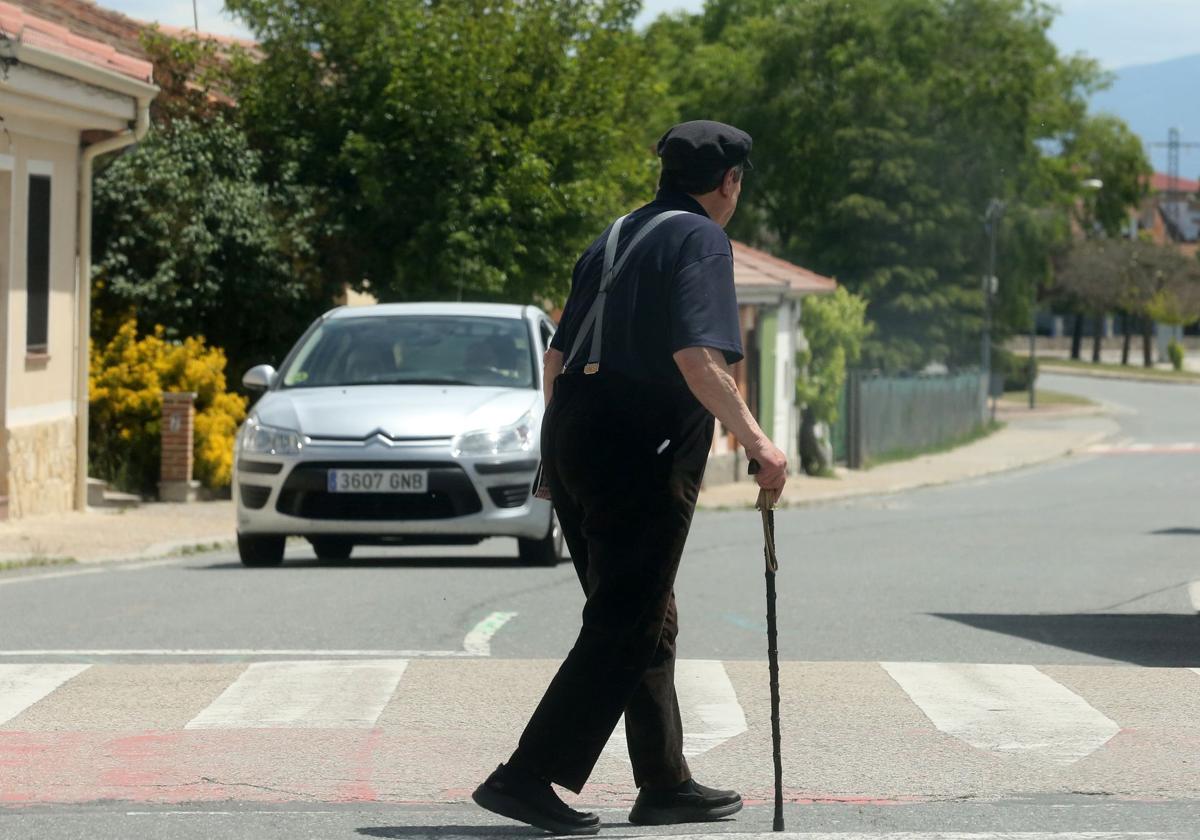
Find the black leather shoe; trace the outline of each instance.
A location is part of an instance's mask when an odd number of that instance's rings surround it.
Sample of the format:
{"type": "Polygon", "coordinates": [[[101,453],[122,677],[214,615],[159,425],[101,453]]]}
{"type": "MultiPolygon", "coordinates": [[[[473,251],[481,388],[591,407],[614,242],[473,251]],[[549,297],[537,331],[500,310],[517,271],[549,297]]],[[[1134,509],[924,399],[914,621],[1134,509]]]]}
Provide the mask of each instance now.
{"type": "Polygon", "coordinates": [[[471,794],[475,803],[493,813],[531,825],[557,835],[593,835],[599,831],[600,821],[596,815],[572,809],[558,797],[548,781],[502,764],[471,794]]]}
{"type": "Polygon", "coordinates": [[[731,790],[719,790],[700,785],[691,779],[673,789],[657,790],[642,788],[629,815],[629,822],[636,825],[661,825],[711,821],[730,816],[741,810],[743,804],[739,794],[731,790]]]}

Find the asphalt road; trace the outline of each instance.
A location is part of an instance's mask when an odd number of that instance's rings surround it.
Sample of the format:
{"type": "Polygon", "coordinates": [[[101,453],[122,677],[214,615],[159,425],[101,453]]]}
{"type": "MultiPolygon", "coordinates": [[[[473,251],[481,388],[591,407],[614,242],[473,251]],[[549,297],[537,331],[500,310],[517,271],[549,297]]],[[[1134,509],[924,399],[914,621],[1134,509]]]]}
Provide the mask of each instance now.
{"type": "MultiPolygon", "coordinates": [[[[1090,455],[964,484],[778,512],[777,532],[781,569],[778,579],[782,656],[794,660],[1034,663],[1126,662],[1142,665],[1200,666],[1200,632],[1187,584],[1200,578],[1200,453],[1090,455]]],[[[289,547],[286,564],[278,569],[243,569],[232,552],[209,553],[127,572],[46,577],[0,588],[0,649],[459,650],[468,631],[495,611],[515,613],[490,642],[493,658],[560,658],[572,643],[583,598],[569,562],[551,570],[518,566],[513,541],[494,540],[469,549],[358,549],[350,562],[319,565],[304,542],[289,547]]],[[[701,659],[759,659],[765,655],[760,521],[754,511],[698,512],[676,585],[681,616],[680,656],[701,659]]],[[[1044,376],[1044,386],[1079,393],[1117,405],[1122,436],[1142,443],[1200,442],[1200,388],[1044,376]]]]}
{"type": "MultiPolygon", "coordinates": [[[[1041,385],[1111,403],[1121,428],[1115,452],[1082,456],[964,484],[778,512],[780,654],[785,661],[789,829],[882,839],[885,831],[1033,832],[1145,832],[1190,839],[1200,813],[1200,691],[1200,626],[1190,584],[1200,579],[1200,449],[1167,453],[1167,446],[1200,442],[1200,388],[1046,376],[1041,385]],[[1037,679],[1071,690],[1098,711],[1101,748],[1068,744],[1079,756],[1046,763],[1034,738],[1017,757],[965,725],[937,717],[937,697],[916,708],[921,691],[878,663],[927,663],[937,668],[995,666],[1004,679],[1030,677],[1008,666],[1038,666],[1037,679]]],[[[573,640],[583,599],[569,563],[550,570],[520,567],[512,543],[496,540],[472,549],[365,550],[345,564],[318,564],[303,542],[291,547],[281,569],[243,569],[231,553],[210,553],[150,564],[0,574],[0,662],[93,665],[0,727],[0,837],[388,837],[529,836],[462,804],[467,784],[510,743],[547,677],[573,640]],[[361,738],[307,730],[242,729],[249,743],[196,726],[252,661],[383,658],[404,677],[361,738]]],[[[760,670],[765,651],[760,523],[754,511],[698,513],[679,576],[680,657],[720,671],[745,720],[692,764],[714,781],[737,779],[751,797],[769,792],[760,670]]],[[[655,834],[620,824],[628,798],[627,773],[616,756],[603,759],[593,794],[612,836],[655,834]]],[[[710,831],[767,831],[770,810],[758,806],[710,831]]]]}

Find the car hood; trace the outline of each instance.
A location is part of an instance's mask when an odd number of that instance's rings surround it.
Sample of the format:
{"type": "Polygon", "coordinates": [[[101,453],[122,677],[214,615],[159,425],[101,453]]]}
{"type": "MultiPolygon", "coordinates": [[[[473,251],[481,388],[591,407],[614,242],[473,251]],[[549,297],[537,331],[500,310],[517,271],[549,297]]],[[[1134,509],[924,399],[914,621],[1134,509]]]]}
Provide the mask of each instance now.
{"type": "Polygon", "coordinates": [[[459,386],[381,385],[301,389],[268,392],[250,412],[262,424],[295,430],[314,438],[364,439],[380,432],[391,438],[446,438],[468,431],[510,425],[532,410],[540,416],[541,393],[532,389],[459,386]]]}

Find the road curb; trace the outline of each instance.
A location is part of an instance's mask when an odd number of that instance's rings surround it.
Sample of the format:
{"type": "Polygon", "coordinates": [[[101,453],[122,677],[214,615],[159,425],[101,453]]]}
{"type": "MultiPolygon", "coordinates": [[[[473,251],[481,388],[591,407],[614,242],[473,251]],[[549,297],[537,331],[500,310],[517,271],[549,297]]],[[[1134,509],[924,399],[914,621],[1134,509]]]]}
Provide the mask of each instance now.
{"type": "Polygon", "coordinates": [[[1200,386],[1200,379],[1195,379],[1159,377],[1104,370],[1089,370],[1063,366],[1058,366],[1051,363],[1039,363],[1039,373],[1052,374],[1062,376],[1078,376],[1082,377],[1156,384],[1200,386]]]}
{"type": "Polygon", "coordinates": [[[229,536],[210,539],[197,538],[159,542],[133,553],[123,552],[119,554],[88,558],[76,558],[77,565],[108,564],[131,562],[140,562],[233,549],[236,545],[236,537],[229,536]]]}
{"type": "MultiPolygon", "coordinates": [[[[1084,454],[1091,447],[1117,436],[1116,431],[1095,431],[1059,451],[1044,457],[1038,457],[1017,463],[999,465],[970,474],[937,479],[921,480],[884,488],[847,489],[843,492],[817,498],[784,500],[777,509],[806,508],[838,503],[851,499],[891,496],[912,490],[949,485],[994,476],[1051,463],[1077,455],[1084,454]]],[[[703,506],[697,505],[697,509],[714,511],[727,510],[752,510],[756,508],[753,501],[746,502],[703,506]]],[[[1112,416],[1110,411],[1097,411],[1083,416],[1112,416]]]]}

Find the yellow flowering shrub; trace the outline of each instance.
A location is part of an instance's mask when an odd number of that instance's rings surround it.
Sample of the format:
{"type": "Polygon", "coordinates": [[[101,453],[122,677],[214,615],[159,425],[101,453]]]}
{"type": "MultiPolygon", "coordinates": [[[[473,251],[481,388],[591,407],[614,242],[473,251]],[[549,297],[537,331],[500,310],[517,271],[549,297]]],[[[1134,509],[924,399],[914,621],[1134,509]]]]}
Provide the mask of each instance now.
{"type": "Polygon", "coordinates": [[[230,484],[235,434],[246,413],[247,398],[226,390],[225,353],[218,347],[208,347],[202,337],[188,338],[181,343],[168,341],[162,326],[156,326],[152,334],[138,338],[135,318],[126,319],[108,344],[91,346],[89,390],[90,414],[89,472],[127,491],[153,493],[159,477],[162,391],[196,392],[194,477],[213,490],[230,484]]]}

